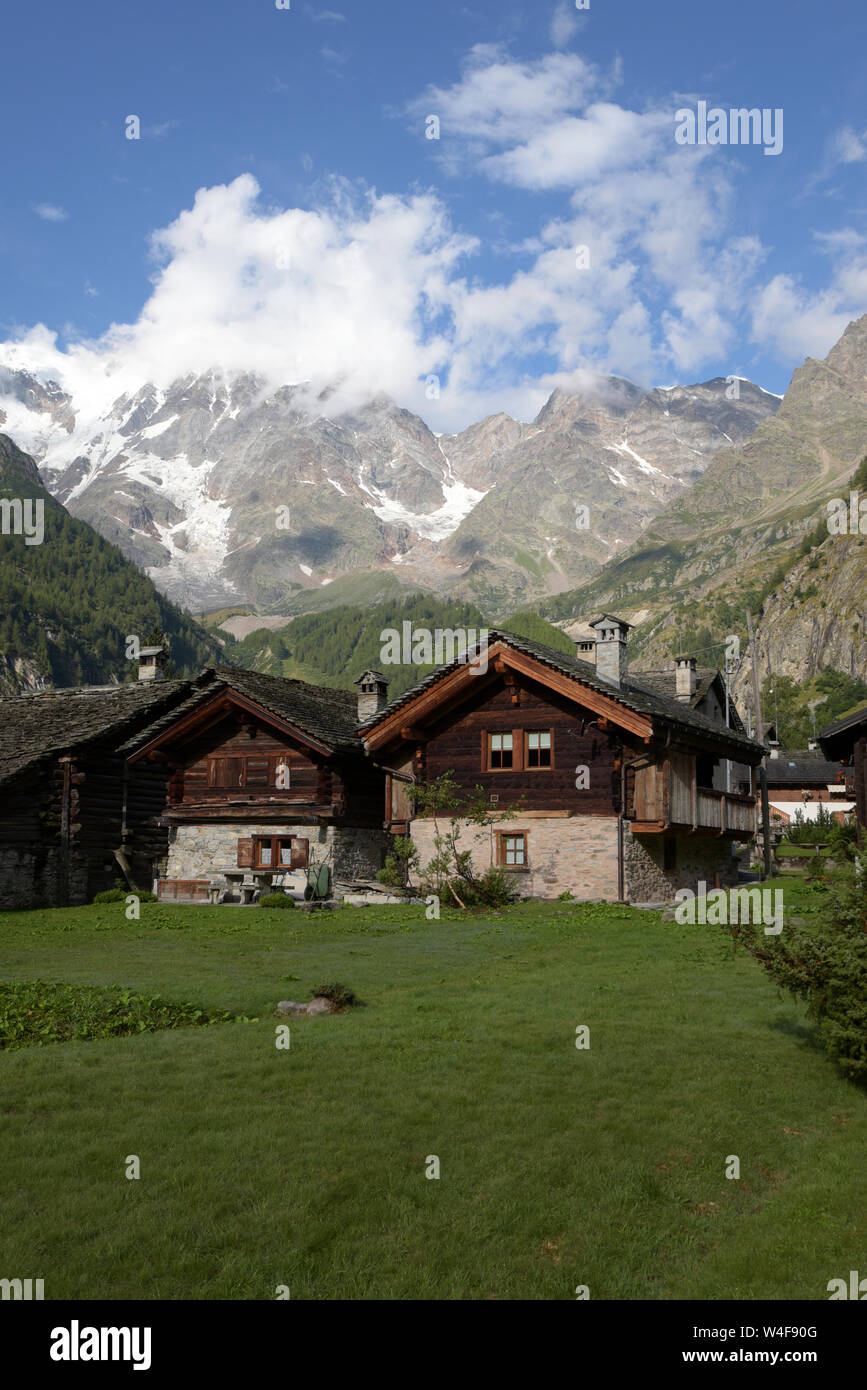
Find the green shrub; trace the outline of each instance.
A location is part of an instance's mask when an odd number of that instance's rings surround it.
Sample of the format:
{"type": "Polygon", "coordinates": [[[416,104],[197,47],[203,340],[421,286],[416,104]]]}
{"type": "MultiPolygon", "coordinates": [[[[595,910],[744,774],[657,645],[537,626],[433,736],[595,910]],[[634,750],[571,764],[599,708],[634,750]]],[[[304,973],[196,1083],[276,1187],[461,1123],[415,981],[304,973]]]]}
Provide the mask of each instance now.
{"type": "Polygon", "coordinates": [[[156,896],[151,891],[140,891],[127,888],[115,888],[96,894],[92,900],[93,904],[100,904],[125,901],[128,896],[136,896],[140,902],[157,902],[156,896]]]}
{"type": "Polygon", "coordinates": [[[353,1005],[356,1001],[356,996],[350,988],[339,982],[332,982],[316,987],[312,992],[312,998],[324,998],[330,1000],[335,1005],[335,1011],[340,1012],[344,1011],[353,1005]]]}
{"type": "Polygon", "coordinates": [[[825,912],[817,918],[818,925],[804,926],[786,923],[779,938],[768,937],[756,925],[732,929],[781,988],[806,1001],[809,1015],[817,1021],[824,1045],[850,1079],[867,1081],[867,845],[862,844],[853,863],[847,863],[822,884],[814,883],[815,890],[824,889],[825,912]]]}
{"type": "Polygon", "coordinates": [[[500,867],[490,867],[478,878],[471,880],[461,880],[457,886],[460,897],[466,907],[478,908],[483,907],[499,908],[507,906],[515,902],[519,895],[515,882],[515,877],[500,867]]]}
{"type": "Polygon", "coordinates": [[[419,861],[419,852],[410,836],[395,836],[392,841],[391,852],[386,856],[385,867],[376,872],[376,880],[382,884],[402,891],[409,888],[411,872],[418,869],[419,861]]]}
{"type": "Polygon", "coordinates": [[[119,1036],[190,1026],[245,1020],[226,1012],[210,1012],[189,1004],[167,1001],[158,995],[146,997],[118,987],[76,986],[38,981],[0,983],[0,1049],[119,1036]]]}
{"type": "Polygon", "coordinates": [[[295,908],[296,904],[293,898],[289,895],[279,892],[271,892],[260,896],[258,900],[258,906],[261,907],[287,909],[295,908]]]}

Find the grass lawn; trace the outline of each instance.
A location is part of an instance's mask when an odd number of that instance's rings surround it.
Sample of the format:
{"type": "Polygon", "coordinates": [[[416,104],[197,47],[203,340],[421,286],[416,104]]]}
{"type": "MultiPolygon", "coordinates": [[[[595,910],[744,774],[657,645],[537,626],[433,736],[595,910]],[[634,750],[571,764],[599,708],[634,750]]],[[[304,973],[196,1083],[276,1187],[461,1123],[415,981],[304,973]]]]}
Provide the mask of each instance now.
{"type": "MultiPolygon", "coordinates": [[[[0,1051],[0,1154],[4,1193],[0,1275],[45,1278],[45,1298],[272,1299],[281,1284],[297,1299],[569,1299],[586,1283],[592,1299],[827,1299],[827,1281],[867,1267],[867,1098],[820,1051],[802,1011],[715,927],[681,926],[639,909],[556,903],[430,923],[419,908],[349,909],[326,915],[252,909],[143,905],[140,922],[127,922],[123,904],[0,915],[0,979],[111,987],[255,1019],[0,1051]],[[276,1048],[274,1004],[332,979],[349,983],[365,1004],[344,1015],[291,1020],[291,1048],[276,1048]],[[141,1158],[140,1180],[124,1177],[129,1154],[141,1158]],[[740,1157],[740,1180],[725,1178],[727,1156],[740,1157]],[[590,1028],[590,1050],[575,1047],[577,1025],[590,1028]],[[424,1177],[429,1154],[440,1159],[440,1180],[424,1177]]],[[[799,883],[785,883],[786,908],[803,916],[820,909],[821,895],[799,883]]]]}

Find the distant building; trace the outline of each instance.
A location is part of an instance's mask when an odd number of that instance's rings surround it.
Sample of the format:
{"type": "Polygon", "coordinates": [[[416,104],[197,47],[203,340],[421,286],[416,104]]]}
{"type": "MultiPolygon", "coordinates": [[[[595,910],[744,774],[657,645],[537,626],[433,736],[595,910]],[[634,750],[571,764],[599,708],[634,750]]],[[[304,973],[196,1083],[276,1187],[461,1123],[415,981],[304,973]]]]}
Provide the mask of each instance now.
{"type": "Polygon", "coordinates": [[[843,762],[846,789],[854,798],[856,815],[859,826],[863,828],[867,827],[867,707],[863,707],[821,731],[818,737],[821,750],[830,758],[839,758],[843,762]]]}

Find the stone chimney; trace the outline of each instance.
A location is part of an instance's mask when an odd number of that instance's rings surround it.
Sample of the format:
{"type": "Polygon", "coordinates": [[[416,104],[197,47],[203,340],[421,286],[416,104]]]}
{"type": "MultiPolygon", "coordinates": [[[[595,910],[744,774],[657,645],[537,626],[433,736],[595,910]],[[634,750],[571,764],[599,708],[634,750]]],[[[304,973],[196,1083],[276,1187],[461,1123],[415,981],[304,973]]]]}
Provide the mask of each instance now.
{"type": "Polygon", "coordinates": [[[138,680],[143,682],[160,681],[166,679],[167,654],[163,646],[140,647],[138,673],[138,680]]]}
{"type": "Polygon", "coordinates": [[[694,657],[682,655],[675,658],[676,686],[676,699],[687,703],[695,693],[697,686],[696,661],[694,657]]]}
{"type": "Polygon", "coordinates": [[[626,678],[628,671],[626,643],[630,625],[621,619],[606,614],[590,622],[590,627],[596,632],[595,661],[597,675],[607,682],[618,688],[626,678]]]}
{"type": "Polygon", "coordinates": [[[388,702],[388,682],[382,674],[372,669],[367,669],[354,682],[358,689],[357,711],[359,723],[364,723],[385,708],[388,702]]]}

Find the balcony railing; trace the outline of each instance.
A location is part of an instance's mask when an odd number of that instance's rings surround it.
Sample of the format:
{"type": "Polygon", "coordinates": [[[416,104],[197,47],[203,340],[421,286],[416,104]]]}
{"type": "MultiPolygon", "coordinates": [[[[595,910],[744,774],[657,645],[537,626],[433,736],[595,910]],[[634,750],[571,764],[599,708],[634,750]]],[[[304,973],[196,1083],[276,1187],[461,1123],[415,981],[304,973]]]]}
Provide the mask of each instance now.
{"type": "Polygon", "coordinates": [[[636,774],[634,799],[631,814],[634,829],[640,833],[667,831],[701,831],[737,835],[752,836],[756,830],[756,803],[755,796],[723,791],[696,785],[693,766],[684,759],[678,759],[673,766],[648,768],[636,774]]]}
{"type": "Polygon", "coordinates": [[[720,833],[731,832],[740,832],[753,835],[755,829],[755,799],[751,796],[746,796],[698,787],[696,791],[697,810],[696,821],[696,828],[717,829],[720,833]]]}

